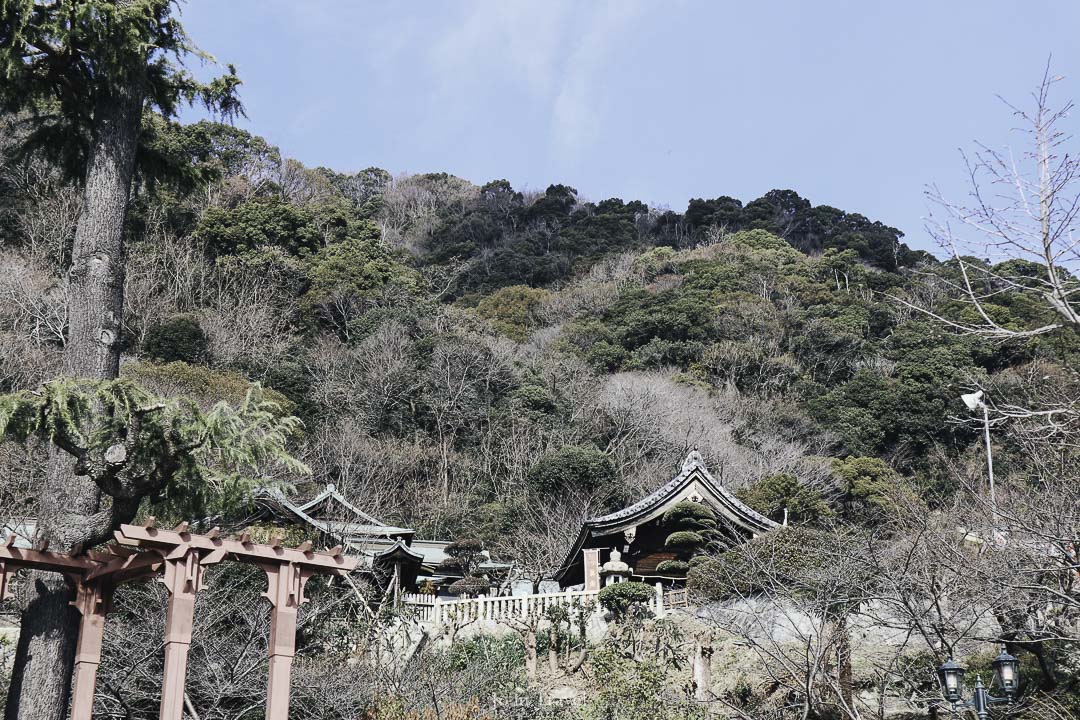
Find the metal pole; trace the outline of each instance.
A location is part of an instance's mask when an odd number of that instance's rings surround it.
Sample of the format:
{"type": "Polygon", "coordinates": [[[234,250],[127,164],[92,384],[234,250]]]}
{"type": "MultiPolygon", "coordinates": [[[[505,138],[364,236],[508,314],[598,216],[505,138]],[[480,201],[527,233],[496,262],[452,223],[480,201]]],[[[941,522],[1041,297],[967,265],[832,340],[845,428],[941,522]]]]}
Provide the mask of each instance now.
{"type": "Polygon", "coordinates": [[[978,679],[973,692],[972,707],[980,720],[989,720],[989,700],[987,691],[981,680],[982,679],[978,679]]]}
{"type": "Polygon", "coordinates": [[[990,424],[988,412],[988,407],[985,402],[981,402],[984,419],[984,435],[988,470],[990,499],[995,521],[997,516],[997,508],[995,486],[990,433],[990,424]]]}

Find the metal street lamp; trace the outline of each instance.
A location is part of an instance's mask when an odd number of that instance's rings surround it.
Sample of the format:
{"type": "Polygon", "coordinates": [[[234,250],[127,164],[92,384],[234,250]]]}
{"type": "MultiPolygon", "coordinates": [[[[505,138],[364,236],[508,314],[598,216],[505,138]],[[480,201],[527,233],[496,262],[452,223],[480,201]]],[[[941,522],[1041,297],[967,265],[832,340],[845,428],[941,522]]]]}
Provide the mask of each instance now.
{"type": "Polygon", "coordinates": [[[950,658],[938,670],[939,681],[945,698],[953,708],[968,708],[973,709],[980,720],[988,720],[990,706],[1003,703],[1012,703],[1017,692],[1019,680],[1019,663],[1017,658],[1003,650],[992,662],[995,684],[1005,693],[1005,697],[992,696],[979,677],[976,680],[971,701],[963,701],[966,668],[956,663],[950,658]]]}
{"type": "Polygon", "coordinates": [[[984,392],[980,390],[974,393],[960,395],[961,399],[970,411],[982,408],[984,437],[988,471],[991,507],[996,519],[997,509],[990,432],[990,423],[987,403],[984,400],[984,392]]]}

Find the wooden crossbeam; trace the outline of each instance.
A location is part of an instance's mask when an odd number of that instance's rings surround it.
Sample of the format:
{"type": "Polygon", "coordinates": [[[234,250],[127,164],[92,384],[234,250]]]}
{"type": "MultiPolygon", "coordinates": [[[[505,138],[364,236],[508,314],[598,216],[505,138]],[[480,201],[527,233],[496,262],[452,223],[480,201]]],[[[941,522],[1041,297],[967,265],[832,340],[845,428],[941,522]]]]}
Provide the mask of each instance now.
{"type": "Polygon", "coordinates": [[[65,554],[21,548],[5,545],[0,547],[0,558],[13,567],[29,567],[49,571],[83,575],[102,564],[88,556],[71,557],[65,554]]]}
{"type": "Polygon", "coordinates": [[[265,565],[269,564],[292,563],[299,566],[342,574],[354,569],[359,561],[359,557],[345,557],[339,547],[329,553],[319,553],[271,545],[250,542],[250,536],[247,532],[238,540],[177,532],[158,528],[124,525],[114,534],[119,543],[126,545],[166,551],[170,556],[184,548],[214,551],[223,551],[235,560],[265,565]]]}
{"type": "Polygon", "coordinates": [[[109,580],[115,585],[125,581],[158,573],[163,568],[164,560],[158,553],[147,553],[131,552],[127,555],[116,557],[88,572],[85,577],[86,580],[92,580],[108,576],[109,580]]]}

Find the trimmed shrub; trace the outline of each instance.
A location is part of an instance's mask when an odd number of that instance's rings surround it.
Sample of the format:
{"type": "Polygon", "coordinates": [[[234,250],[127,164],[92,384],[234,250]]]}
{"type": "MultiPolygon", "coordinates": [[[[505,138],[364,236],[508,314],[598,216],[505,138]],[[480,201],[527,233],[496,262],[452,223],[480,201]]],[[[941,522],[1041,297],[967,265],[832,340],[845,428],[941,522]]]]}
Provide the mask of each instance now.
{"type": "Polygon", "coordinates": [[[149,329],[143,343],[143,353],[152,359],[166,363],[178,361],[194,364],[206,363],[209,353],[209,340],[199,323],[194,317],[187,315],[177,315],[149,329]]]}
{"type": "Polygon", "coordinates": [[[475,576],[469,576],[452,583],[448,588],[451,593],[460,596],[477,596],[489,591],[490,587],[490,583],[484,578],[475,576]]]}
{"type": "Polygon", "coordinates": [[[666,560],[659,563],[656,568],[656,572],[663,575],[674,576],[681,576],[686,574],[690,568],[690,562],[679,560],[666,560]]]}
{"type": "Polygon", "coordinates": [[[647,604],[654,596],[655,590],[649,586],[636,582],[620,582],[602,588],[597,596],[599,604],[618,618],[625,617],[634,606],[641,606],[647,604]]]}
{"type": "Polygon", "coordinates": [[[678,531],[669,535],[665,541],[665,546],[670,548],[683,549],[695,549],[705,544],[704,538],[698,533],[693,531],[678,531]]]}

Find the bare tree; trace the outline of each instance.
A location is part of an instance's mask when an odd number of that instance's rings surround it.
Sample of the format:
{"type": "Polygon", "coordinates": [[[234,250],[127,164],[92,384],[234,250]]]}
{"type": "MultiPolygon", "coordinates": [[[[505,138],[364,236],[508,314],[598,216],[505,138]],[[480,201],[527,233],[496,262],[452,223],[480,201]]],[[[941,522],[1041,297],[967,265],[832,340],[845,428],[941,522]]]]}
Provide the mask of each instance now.
{"type": "Polygon", "coordinates": [[[963,154],[970,183],[970,203],[957,203],[947,198],[935,185],[926,192],[929,198],[943,213],[929,217],[929,230],[955,262],[960,278],[948,283],[972,309],[971,319],[957,320],[935,313],[933,317],[961,332],[999,340],[1030,337],[1056,331],[1066,326],[1080,327],[1080,308],[1076,297],[1080,284],[1075,274],[1080,257],[1077,221],[1080,210],[1080,156],[1067,151],[1073,138],[1060,127],[1073,108],[1072,101],[1055,108],[1049,96],[1053,85],[1064,78],[1052,74],[1048,64],[1042,80],[1032,96],[1032,108],[1024,109],[1007,103],[1029,145],[1020,154],[979,144],[973,154],[963,154]],[[1053,311],[1056,321],[1029,328],[1008,327],[996,320],[991,305],[1003,294],[1020,294],[1053,311]],[[992,264],[977,260],[987,256],[992,264]]]}

